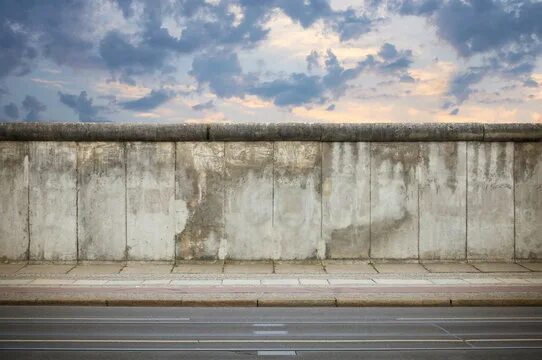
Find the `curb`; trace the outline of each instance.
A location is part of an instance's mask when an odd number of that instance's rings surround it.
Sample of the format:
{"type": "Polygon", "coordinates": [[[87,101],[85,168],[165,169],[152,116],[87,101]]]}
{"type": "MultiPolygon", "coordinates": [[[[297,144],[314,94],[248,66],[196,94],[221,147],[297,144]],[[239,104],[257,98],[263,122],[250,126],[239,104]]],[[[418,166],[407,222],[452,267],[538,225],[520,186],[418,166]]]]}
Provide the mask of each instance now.
{"type": "Polygon", "coordinates": [[[0,306],[76,306],[137,307],[462,307],[485,306],[542,306],[542,298],[481,298],[477,299],[457,298],[453,299],[441,298],[434,299],[420,298],[404,298],[340,299],[305,299],[288,298],[262,299],[189,299],[183,300],[161,299],[93,299],[89,300],[81,299],[55,298],[45,299],[0,299],[0,306]]]}

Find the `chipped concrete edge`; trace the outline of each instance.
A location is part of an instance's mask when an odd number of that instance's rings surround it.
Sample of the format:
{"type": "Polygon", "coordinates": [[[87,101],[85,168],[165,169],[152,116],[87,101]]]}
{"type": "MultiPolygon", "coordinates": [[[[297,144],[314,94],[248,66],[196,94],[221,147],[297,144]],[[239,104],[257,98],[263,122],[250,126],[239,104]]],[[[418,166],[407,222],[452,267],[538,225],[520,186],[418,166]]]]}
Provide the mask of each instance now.
{"type": "Polygon", "coordinates": [[[304,297],[297,298],[290,296],[282,298],[276,297],[269,299],[265,298],[249,297],[223,299],[210,297],[197,299],[164,299],[105,298],[82,299],[77,297],[71,298],[69,296],[40,298],[30,297],[4,298],[0,299],[0,306],[95,306],[124,307],[128,306],[141,307],[465,307],[488,306],[542,306],[542,297],[512,297],[508,298],[492,297],[448,297],[428,298],[419,296],[396,298],[386,296],[366,298],[332,298],[328,297],[311,299],[304,297]]]}
{"type": "Polygon", "coordinates": [[[157,141],[311,141],[334,142],[351,142],[436,141],[542,141],[542,123],[512,123],[506,124],[462,123],[344,123],[340,124],[296,123],[245,123],[190,124],[186,123],[174,124],[87,123],[0,123],[0,141],[157,141]]]}

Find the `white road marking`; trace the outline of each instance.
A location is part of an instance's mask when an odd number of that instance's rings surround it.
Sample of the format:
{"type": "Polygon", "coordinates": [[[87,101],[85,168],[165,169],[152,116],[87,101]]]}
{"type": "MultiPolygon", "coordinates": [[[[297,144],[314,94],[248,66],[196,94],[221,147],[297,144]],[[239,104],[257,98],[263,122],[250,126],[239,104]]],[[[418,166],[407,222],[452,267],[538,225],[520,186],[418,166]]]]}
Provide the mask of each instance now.
{"type": "Polygon", "coordinates": [[[259,356],[296,356],[296,352],[294,351],[288,351],[272,350],[268,350],[266,351],[258,351],[257,354],[259,356]]]}
{"type": "Polygon", "coordinates": [[[474,321],[494,321],[507,320],[514,321],[521,320],[542,321],[542,317],[453,317],[431,318],[408,318],[397,318],[394,320],[403,321],[441,321],[439,320],[446,321],[467,321],[471,320],[474,321]]]}
{"type": "Polygon", "coordinates": [[[102,317],[54,317],[56,318],[48,317],[40,317],[42,318],[34,317],[0,317],[0,321],[15,321],[19,320],[24,321],[66,321],[70,320],[79,321],[189,321],[191,318],[135,318],[129,317],[125,318],[115,317],[110,318],[102,317]]]}
{"type": "Polygon", "coordinates": [[[254,327],[284,327],[285,325],[286,324],[278,323],[256,323],[251,325],[254,327]]]}
{"type": "Polygon", "coordinates": [[[264,330],[260,331],[254,331],[252,332],[256,335],[287,335],[288,333],[288,331],[267,331],[264,330]]]}
{"type": "Polygon", "coordinates": [[[452,339],[335,339],[331,340],[327,339],[254,339],[196,339],[192,340],[188,339],[173,339],[169,340],[151,339],[0,339],[0,343],[114,343],[190,343],[332,343],[389,343],[393,342],[406,343],[418,343],[429,342],[436,343],[440,342],[451,343],[460,343],[464,340],[452,339]]]}

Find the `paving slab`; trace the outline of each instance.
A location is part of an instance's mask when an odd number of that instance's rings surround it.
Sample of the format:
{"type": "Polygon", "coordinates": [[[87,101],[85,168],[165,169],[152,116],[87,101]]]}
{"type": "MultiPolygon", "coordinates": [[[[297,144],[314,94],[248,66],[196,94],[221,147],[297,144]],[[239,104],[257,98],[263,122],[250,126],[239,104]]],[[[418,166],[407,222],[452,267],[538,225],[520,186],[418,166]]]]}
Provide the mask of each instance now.
{"type": "Polygon", "coordinates": [[[285,263],[275,263],[275,273],[280,274],[307,274],[324,273],[324,267],[320,264],[307,264],[285,263]]]}
{"type": "Polygon", "coordinates": [[[431,279],[431,281],[433,284],[440,285],[464,285],[468,284],[465,280],[459,279],[431,279]]]}
{"type": "Polygon", "coordinates": [[[33,265],[28,265],[17,271],[17,274],[65,274],[72,269],[75,265],[61,265],[39,264],[33,265]]]}
{"type": "Polygon", "coordinates": [[[327,264],[325,264],[325,269],[327,273],[331,274],[354,273],[363,273],[361,274],[370,273],[376,273],[376,271],[371,265],[362,263],[342,264],[333,263],[327,264]]]}
{"type": "Polygon", "coordinates": [[[176,273],[197,274],[221,274],[223,269],[223,263],[208,263],[206,264],[179,264],[173,267],[172,273],[176,273]]]}
{"type": "Polygon", "coordinates": [[[542,272],[542,262],[538,262],[536,263],[521,263],[521,266],[525,267],[532,271],[542,272]]]}
{"type": "Polygon", "coordinates": [[[173,265],[163,264],[130,264],[122,269],[121,274],[167,274],[171,273],[173,265]]]}
{"type": "Polygon", "coordinates": [[[471,273],[478,272],[480,271],[470,264],[462,263],[428,263],[422,265],[432,273],[471,273]]]}
{"type": "Polygon", "coordinates": [[[527,280],[529,279],[517,278],[498,278],[502,283],[507,284],[527,284],[531,283],[527,280]]]}
{"type": "Polygon", "coordinates": [[[529,270],[518,264],[510,263],[479,263],[473,264],[476,268],[483,272],[529,272],[529,270]]]}
{"type": "Polygon", "coordinates": [[[106,285],[111,286],[119,285],[122,286],[134,286],[141,285],[143,281],[139,280],[109,280],[106,285]]]}
{"type": "Polygon", "coordinates": [[[12,274],[16,272],[25,266],[25,264],[0,264],[0,275],[8,274],[12,274]]]}
{"type": "Polygon", "coordinates": [[[145,280],[143,281],[143,285],[150,286],[160,286],[169,285],[171,281],[172,280],[166,279],[162,279],[164,280],[145,280]]]}
{"type": "Polygon", "coordinates": [[[304,286],[306,285],[311,286],[328,286],[329,284],[328,280],[326,279],[299,279],[300,284],[304,286]]]}
{"type": "Polygon", "coordinates": [[[70,270],[68,274],[71,275],[97,275],[118,274],[124,266],[123,264],[89,264],[87,265],[79,265],[70,270]]]}
{"type": "Polygon", "coordinates": [[[542,284],[542,278],[530,278],[527,280],[531,283],[542,284]]]}
{"type": "Polygon", "coordinates": [[[299,285],[298,279],[262,279],[261,281],[262,285],[291,285],[295,286],[299,285]]]}
{"type": "Polygon", "coordinates": [[[482,284],[480,285],[487,284],[497,284],[502,283],[499,279],[495,278],[465,278],[467,279],[463,279],[470,284],[482,284]]]}
{"type": "Polygon", "coordinates": [[[219,286],[223,283],[222,282],[221,280],[211,280],[201,279],[203,280],[195,279],[184,279],[180,280],[172,280],[170,284],[170,285],[179,286],[219,286]]]}
{"type": "Polygon", "coordinates": [[[0,281],[0,285],[25,285],[34,280],[30,279],[1,279],[0,281]]]}
{"type": "Polygon", "coordinates": [[[374,279],[375,283],[381,285],[430,285],[432,284],[429,280],[419,279],[374,279]]]}
{"type": "Polygon", "coordinates": [[[34,285],[69,285],[73,284],[76,280],[60,279],[36,279],[29,284],[34,285]]]}
{"type": "Polygon", "coordinates": [[[428,272],[422,265],[418,264],[404,264],[384,263],[379,264],[374,264],[376,270],[380,273],[426,273],[428,272]]]}
{"type": "Polygon", "coordinates": [[[105,285],[107,282],[107,280],[76,280],[74,283],[74,285],[85,286],[98,286],[105,285]]]}
{"type": "Polygon", "coordinates": [[[332,285],[374,285],[375,283],[373,280],[369,279],[328,279],[329,283],[332,285]]]}
{"type": "Polygon", "coordinates": [[[224,265],[224,273],[227,274],[273,274],[273,262],[257,262],[253,263],[247,262],[245,263],[228,263],[224,265]]]}
{"type": "Polygon", "coordinates": [[[260,285],[260,280],[254,279],[223,279],[222,284],[226,286],[233,285],[242,285],[255,286],[260,285]]]}

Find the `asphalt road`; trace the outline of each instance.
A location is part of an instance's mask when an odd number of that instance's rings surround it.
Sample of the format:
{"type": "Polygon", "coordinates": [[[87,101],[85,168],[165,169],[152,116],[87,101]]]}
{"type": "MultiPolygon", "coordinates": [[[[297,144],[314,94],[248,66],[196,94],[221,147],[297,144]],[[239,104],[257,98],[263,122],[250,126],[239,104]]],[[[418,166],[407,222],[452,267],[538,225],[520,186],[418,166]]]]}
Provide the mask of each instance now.
{"type": "Polygon", "coordinates": [[[542,308],[306,308],[162,308],[78,307],[0,307],[0,359],[224,359],[429,359],[441,358],[456,359],[542,359],[542,308]]]}

